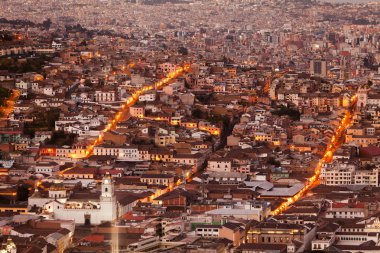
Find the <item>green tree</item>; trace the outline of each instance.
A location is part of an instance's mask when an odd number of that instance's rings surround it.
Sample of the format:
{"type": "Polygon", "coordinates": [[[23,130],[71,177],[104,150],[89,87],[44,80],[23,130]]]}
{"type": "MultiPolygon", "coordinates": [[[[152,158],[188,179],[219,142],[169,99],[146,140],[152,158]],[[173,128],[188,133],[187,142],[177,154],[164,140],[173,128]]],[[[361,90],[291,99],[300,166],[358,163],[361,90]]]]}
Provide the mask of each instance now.
{"type": "Polygon", "coordinates": [[[17,188],[17,200],[20,201],[27,201],[29,196],[29,191],[30,193],[29,188],[31,187],[27,184],[21,183],[23,184],[19,184],[17,188]]]}
{"type": "Polygon", "coordinates": [[[45,141],[46,144],[50,145],[65,146],[63,145],[72,146],[77,136],[78,135],[71,133],[66,133],[63,131],[54,131],[51,138],[45,141]]]}
{"type": "Polygon", "coordinates": [[[52,22],[50,18],[46,19],[46,20],[42,22],[42,26],[45,30],[49,30],[51,26],[52,22]]]}
{"type": "Polygon", "coordinates": [[[288,116],[293,120],[299,120],[301,115],[301,113],[296,109],[290,108],[283,105],[280,106],[280,107],[273,111],[272,110],[272,114],[276,115],[281,116],[287,115],[288,116]]]}
{"type": "Polygon", "coordinates": [[[207,118],[207,113],[206,113],[200,109],[199,108],[195,108],[192,112],[192,117],[198,119],[202,119],[207,118]]]}

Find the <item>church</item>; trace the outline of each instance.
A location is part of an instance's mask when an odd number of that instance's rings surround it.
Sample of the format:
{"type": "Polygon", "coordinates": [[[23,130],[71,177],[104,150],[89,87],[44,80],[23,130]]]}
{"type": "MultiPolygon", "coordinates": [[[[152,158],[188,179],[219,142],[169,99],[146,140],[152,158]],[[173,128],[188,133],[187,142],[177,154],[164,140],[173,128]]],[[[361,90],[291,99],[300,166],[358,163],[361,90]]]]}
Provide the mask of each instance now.
{"type": "Polygon", "coordinates": [[[80,194],[71,196],[64,202],[57,199],[48,202],[43,205],[43,213],[48,215],[52,218],[66,220],[75,220],[76,224],[96,225],[106,221],[114,221],[118,216],[118,206],[111,177],[107,175],[102,179],[100,196],[98,195],[93,195],[84,194],[80,198],[80,194]]]}

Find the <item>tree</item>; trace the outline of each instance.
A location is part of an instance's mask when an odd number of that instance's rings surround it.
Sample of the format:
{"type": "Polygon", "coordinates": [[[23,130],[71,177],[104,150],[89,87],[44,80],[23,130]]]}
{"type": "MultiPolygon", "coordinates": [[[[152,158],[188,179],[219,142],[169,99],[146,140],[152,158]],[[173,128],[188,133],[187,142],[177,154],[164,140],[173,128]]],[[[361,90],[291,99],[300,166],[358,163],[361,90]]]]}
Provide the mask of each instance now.
{"type": "Polygon", "coordinates": [[[63,146],[65,145],[70,146],[73,144],[77,135],[72,133],[68,133],[68,134],[63,131],[55,131],[52,133],[52,137],[46,141],[46,144],[52,145],[63,146]]]}
{"type": "Polygon", "coordinates": [[[204,114],[206,113],[201,110],[202,109],[197,108],[193,110],[192,113],[192,117],[193,117],[197,119],[201,119],[205,118],[205,116],[207,117],[207,115],[204,114]]]}
{"type": "Polygon", "coordinates": [[[290,108],[283,105],[282,104],[279,108],[273,111],[272,110],[272,114],[280,116],[284,116],[285,115],[289,116],[292,120],[297,120],[297,122],[300,118],[301,114],[297,109],[290,108]]]}
{"type": "Polygon", "coordinates": [[[23,184],[18,185],[17,190],[17,200],[20,201],[27,201],[29,196],[29,188],[30,186],[26,184],[22,183],[23,184]]]}
{"type": "Polygon", "coordinates": [[[282,164],[273,157],[269,157],[268,162],[267,160],[268,164],[269,164],[273,165],[277,167],[280,167],[281,165],[282,164]]]}
{"type": "Polygon", "coordinates": [[[91,87],[92,85],[91,81],[92,80],[86,79],[84,83],[85,86],[91,87]]]}
{"type": "Polygon", "coordinates": [[[365,67],[372,70],[376,70],[378,66],[377,65],[376,60],[373,54],[371,53],[370,53],[365,57],[363,62],[365,67]]]}
{"type": "Polygon", "coordinates": [[[51,26],[52,22],[50,18],[46,19],[45,21],[43,21],[42,25],[45,30],[49,30],[51,26]]]}
{"type": "Polygon", "coordinates": [[[184,47],[181,46],[180,48],[179,46],[178,53],[184,55],[188,55],[188,49],[184,47]]]}
{"type": "Polygon", "coordinates": [[[55,127],[55,123],[59,118],[60,113],[60,109],[56,108],[53,108],[49,110],[44,110],[42,109],[31,112],[30,115],[34,120],[30,123],[24,123],[24,134],[27,134],[32,137],[34,136],[35,131],[50,131],[54,129],[55,127]]]}
{"type": "Polygon", "coordinates": [[[11,96],[12,92],[8,89],[1,87],[0,88],[0,106],[4,106],[5,105],[5,101],[11,96]]]}

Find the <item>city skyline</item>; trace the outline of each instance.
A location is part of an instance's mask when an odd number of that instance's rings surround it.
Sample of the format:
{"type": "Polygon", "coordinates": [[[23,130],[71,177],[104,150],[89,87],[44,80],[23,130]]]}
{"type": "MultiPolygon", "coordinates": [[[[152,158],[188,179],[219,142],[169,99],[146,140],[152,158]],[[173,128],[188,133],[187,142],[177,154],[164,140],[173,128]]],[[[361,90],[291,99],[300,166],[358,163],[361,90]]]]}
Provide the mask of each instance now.
{"type": "Polygon", "coordinates": [[[173,253],[310,253],[314,252],[377,253],[380,249],[380,2],[335,4],[311,0],[194,0],[190,1],[170,0],[55,1],[51,0],[0,1],[0,162],[0,253],[168,252],[173,253]]]}

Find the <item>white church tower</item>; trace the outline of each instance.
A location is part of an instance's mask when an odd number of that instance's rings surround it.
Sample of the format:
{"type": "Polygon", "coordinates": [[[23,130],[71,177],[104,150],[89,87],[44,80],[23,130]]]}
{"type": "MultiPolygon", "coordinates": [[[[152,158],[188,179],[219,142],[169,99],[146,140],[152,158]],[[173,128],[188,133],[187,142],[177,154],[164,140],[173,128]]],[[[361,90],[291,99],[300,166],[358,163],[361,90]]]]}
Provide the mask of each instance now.
{"type": "Polygon", "coordinates": [[[100,205],[102,216],[109,216],[107,220],[113,220],[117,218],[117,208],[116,199],[114,193],[114,188],[113,184],[112,179],[110,175],[106,175],[102,180],[101,188],[100,205]]]}

